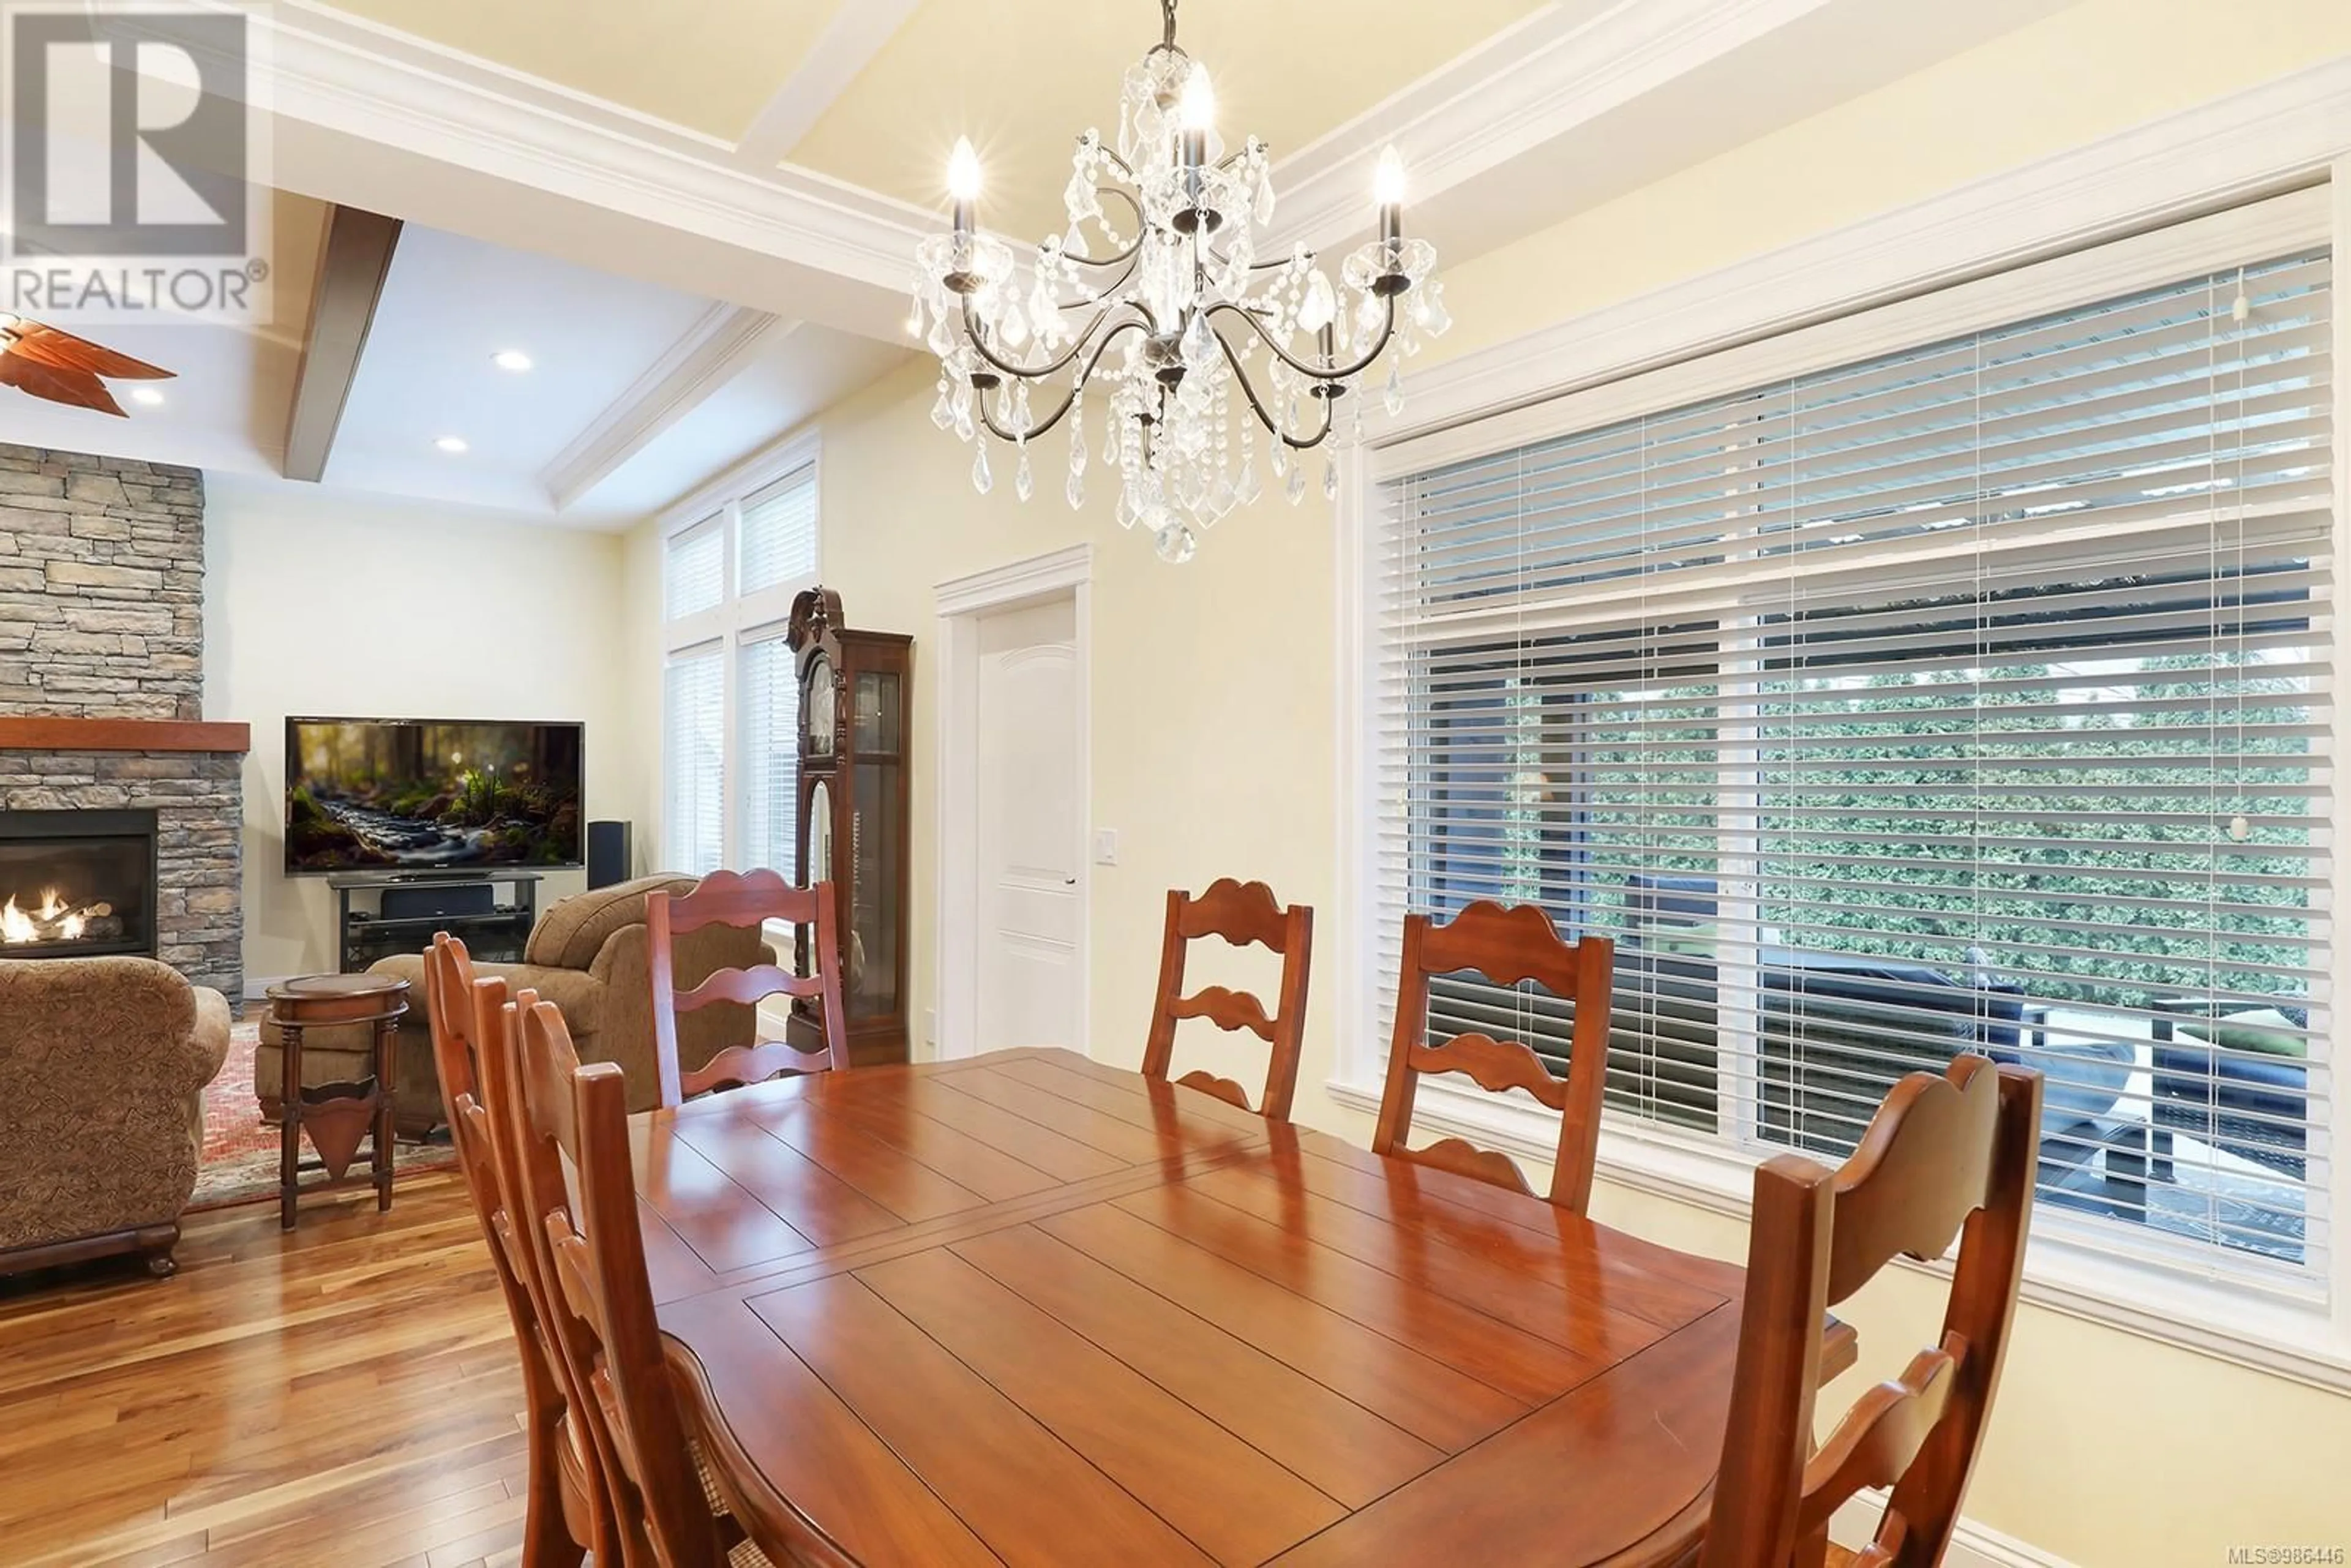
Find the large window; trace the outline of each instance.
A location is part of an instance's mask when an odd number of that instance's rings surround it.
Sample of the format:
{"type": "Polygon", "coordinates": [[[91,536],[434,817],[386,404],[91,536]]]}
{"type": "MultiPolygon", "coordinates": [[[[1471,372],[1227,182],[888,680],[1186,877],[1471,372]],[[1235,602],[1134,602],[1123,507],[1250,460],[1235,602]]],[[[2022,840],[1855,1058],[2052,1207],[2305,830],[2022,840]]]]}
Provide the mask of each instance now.
{"type": "MultiPolygon", "coordinates": [[[[1622,1127],[1840,1158],[1899,1076],[1976,1051],[2044,1071],[2039,1203],[2098,1246],[2314,1291],[2325,1275],[2332,685],[2331,260],[2324,248],[2252,249],[2276,226],[2224,217],[1903,308],[1799,344],[1738,351],[1574,401],[1549,434],[1521,413],[1499,450],[1449,432],[1436,460],[1389,461],[1374,557],[1379,983],[1393,997],[1397,916],[1489,898],[1543,904],[1568,935],[1607,934],[1618,946],[1608,1098],[1622,1127]],[[1963,320],[1973,299],[1977,324],[1899,344],[1900,323],[1963,320]],[[1766,381],[1729,379],[1777,355],[1792,368],[1766,381]]],[[[1551,998],[1458,977],[1433,988],[1432,1030],[1504,1028],[1563,1056],[1569,1009],[1551,998]]]]}
{"type": "Polygon", "coordinates": [[[797,686],[791,653],[784,640],[792,597],[816,580],[818,552],[817,484],[813,461],[801,460],[781,476],[685,524],[664,540],[664,863],[684,873],[769,866],[792,875],[795,859],[797,686]]]}

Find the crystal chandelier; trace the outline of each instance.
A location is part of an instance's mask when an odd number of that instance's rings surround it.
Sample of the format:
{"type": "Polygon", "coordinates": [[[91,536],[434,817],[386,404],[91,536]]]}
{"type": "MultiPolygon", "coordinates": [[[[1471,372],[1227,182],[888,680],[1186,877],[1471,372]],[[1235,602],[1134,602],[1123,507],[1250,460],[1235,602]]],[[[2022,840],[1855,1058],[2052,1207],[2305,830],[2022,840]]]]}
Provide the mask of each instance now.
{"type": "MultiPolygon", "coordinates": [[[[1101,407],[1101,462],[1117,468],[1119,525],[1145,529],[1165,561],[1189,560],[1202,530],[1260,494],[1256,434],[1265,432],[1270,470],[1295,505],[1306,493],[1305,452],[1360,437],[1362,401],[1339,407],[1385,356],[1384,407],[1402,409],[1399,361],[1449,325],[1431,245],[1402,235],[1403,168],[1392,147],[1380,157],[1374,184],[1379,236],[1346,256],[1335,279],[1304,246],[1260,261],[1254,234],[1271,221],[1274,204],[1269,149],[1254,136],[1228,154],[1216,134],[1210,77],[1176,44],[1176,0],[1162,0],[1164,39],[1125,73],[1115,144],[1091,129],[1079,139],[1065,197],[1067,230],[1042,242],[1024,272],[1009,246],[973,226],[981,169],[968,140],[958,140],[947,170],[954,228],[921,241],[911,330],[938,355],[942,368],[932,421],[974,444],[973,484],[984,495],[993,486],[990,439],[1011,446],[1015,491],[1025,502],[1034,488],[1029,444],[1067,419],[1071,426],[1065,493],[1071,507],[1082,506],[1089,453],[1087,405],[1101,407]]],[[[1326,454],[1321,483],[1326,498],[1336,496],[1336,461],[1326,454]]]]}

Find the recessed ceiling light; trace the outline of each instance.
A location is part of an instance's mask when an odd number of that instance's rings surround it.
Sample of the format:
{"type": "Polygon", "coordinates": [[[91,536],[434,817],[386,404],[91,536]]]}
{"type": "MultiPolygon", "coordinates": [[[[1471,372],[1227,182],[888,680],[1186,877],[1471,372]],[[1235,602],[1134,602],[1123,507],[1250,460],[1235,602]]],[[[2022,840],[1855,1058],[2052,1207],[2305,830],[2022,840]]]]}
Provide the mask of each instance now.
{"type": "Polygon", "coordinates": [[[464,438],[454,435],[445,435],[436,439],[434,444],[438,450],[449,454],[462,454],[469,450],[469,444],[464,438]]]}
{"type": "Polygon", "coordinates": [[[148,387],[141,387],[131,390],[130,396],[134,402],[146,406],[161,406],[165,401],[162,392],[148,387]]]}
{"type": "Polygon", "coordinates": [[[515,349],[496,352],[493,357],[493,362],[497,368],[511,372],[523,372],[533,369],[533,361],[529,355],[515,349]]]}

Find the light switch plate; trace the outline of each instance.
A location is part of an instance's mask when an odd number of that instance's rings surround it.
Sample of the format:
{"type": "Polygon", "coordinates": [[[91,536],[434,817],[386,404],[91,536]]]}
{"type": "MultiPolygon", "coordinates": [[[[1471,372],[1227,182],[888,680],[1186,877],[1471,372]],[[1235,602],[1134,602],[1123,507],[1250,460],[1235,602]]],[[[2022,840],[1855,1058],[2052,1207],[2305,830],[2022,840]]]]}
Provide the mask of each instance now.
{"type": "Polygon", "coordinates": [[[1118,831],[1113,829],[1100,829],[1093,832],[1092,860],[1096,864],[1109,866],[1118,863],[1118,831]]]}

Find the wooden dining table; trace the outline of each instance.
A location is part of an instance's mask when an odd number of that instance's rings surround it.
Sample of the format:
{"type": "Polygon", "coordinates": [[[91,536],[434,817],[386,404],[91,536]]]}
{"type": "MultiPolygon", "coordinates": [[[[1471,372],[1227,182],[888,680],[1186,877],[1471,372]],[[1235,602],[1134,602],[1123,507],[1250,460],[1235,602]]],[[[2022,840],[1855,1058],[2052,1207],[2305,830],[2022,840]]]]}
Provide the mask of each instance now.
{"type": "Polygon", "coordinates": [[[1740,1312],[1742,1270],[1641,1241],[1532,1197],[1361,1149],[1067,1051],[1036,1049],[775,1081],[636,1117],[632,1129],[647,1260],[674,1374],[701,1396],[712,1457],[731,1478],[758,1536],[783,1539],[795,1509],[862,1563],[1253,1563],[1670,1562],[1696,1540],[1721,1448],[1740,1312]]]}

